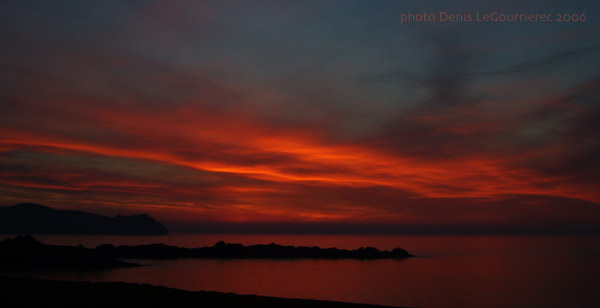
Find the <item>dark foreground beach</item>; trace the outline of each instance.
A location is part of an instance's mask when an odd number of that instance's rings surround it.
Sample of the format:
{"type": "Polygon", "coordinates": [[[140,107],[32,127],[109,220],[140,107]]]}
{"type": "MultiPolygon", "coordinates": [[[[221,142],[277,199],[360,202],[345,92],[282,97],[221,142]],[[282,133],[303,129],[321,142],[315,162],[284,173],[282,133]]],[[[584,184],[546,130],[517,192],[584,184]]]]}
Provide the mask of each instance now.
{"type": "Polygon", "coordinates": [[[139,284],[118,282],[102,283],[45,280],[29,278],[0,277],[0,292],[3,304],[9,304],[4,307],[175,307],[179,308],[188,307],[316,307],[363,308],[390,307],[384,306],[301,299],[293,299],[248,295],[239,295],[231,293],[207,292],[203,291],[194,292],[145,284],[139,284]]]}

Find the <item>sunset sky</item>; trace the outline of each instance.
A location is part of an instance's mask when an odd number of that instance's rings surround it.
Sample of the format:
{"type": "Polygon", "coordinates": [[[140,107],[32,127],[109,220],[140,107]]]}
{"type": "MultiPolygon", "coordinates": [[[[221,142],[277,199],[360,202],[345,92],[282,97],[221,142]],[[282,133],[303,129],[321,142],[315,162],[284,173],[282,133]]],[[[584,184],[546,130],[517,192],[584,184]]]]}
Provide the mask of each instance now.
{"type": "Polygon", "coordinates": [[[0,2],[0,205],[34,202],[62,209],[73,209],[108,215],[148,213],[175,231],[454,232],[515,231],[600,231],[600,1],[502,1],[393,1],[4,1],[0,2]],[[412,13],[534,13],[586,13],[586,22],[400,22],[400,15],[412,13]]]}

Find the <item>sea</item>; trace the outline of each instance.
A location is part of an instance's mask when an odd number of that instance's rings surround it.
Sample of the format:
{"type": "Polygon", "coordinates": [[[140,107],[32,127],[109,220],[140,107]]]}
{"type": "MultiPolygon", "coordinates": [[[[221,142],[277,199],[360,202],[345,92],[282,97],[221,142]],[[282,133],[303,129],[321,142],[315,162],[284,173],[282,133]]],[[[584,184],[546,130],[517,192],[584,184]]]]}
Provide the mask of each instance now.
{"type": "MultiPolygon", "coordinates": [[[[234,260],[190,259],[166,260],[129,260],[149,266],[98,271],[74,272],[41,271],[26,274],[37,278],[105,282],[118,281],[153,284],[193,291],[201,290],[293,298],[304,298],[408,307],[600,307],[600,235],[589,236],[455,235],[299,235],[265,234],[174,234],[163,236],[84,236],[40,235],[34,236],[43,243],[92,247],[105,243],[117,245],[136,245],[158,243],[194,248],[213,245],[220,240],[247,245],[276,243],[282,245],[332,247],[352,249],[368,246],[386,250],[401,247],[417,257],[399,260],[276,260],[256,259],[234,260]]],[[[0,239],[12,237],[1,234],[0,239]]]]}

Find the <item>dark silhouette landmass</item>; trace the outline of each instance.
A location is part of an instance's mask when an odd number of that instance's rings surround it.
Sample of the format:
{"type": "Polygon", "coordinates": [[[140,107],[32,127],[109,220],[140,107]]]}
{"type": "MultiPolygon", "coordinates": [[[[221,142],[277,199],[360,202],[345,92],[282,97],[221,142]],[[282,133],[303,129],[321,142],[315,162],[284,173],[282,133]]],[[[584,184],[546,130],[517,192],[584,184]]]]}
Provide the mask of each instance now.
{"type": "MultiPolygon", "coordinates": [[[[52,245],[43,244],[28,235],[0,241],[0,273],[16,275],[31,274],[40,269],[65,270],[98,270],[119,267],[135,267],[140,265],[119,260],[119,258],[151,258],[158,259],[181,258],[265,258],[269,259],[320,258],[332,259],[345,258],[361,259],[404,258],[411,256],[405,250],[398,248],[391,251],[380,251],[374,248],[362,248],[354,250],[331,248],[282,246],[277,244],[244,246],[240,244],[227,244],[222,241],[213,246],[192,249],[159,244],[136,246],[115,246],[104,244],[94,248],[52,245]]],[[[58,281],[0,276],[0,287],[3,303],[11,303],[16,307],[195,307],[355,307],[374,308],[383,306],[303,299],[291,299],[217,292],[193,292],[149,285],[118,282],[102,283],[58,281]]]]}
{"type": "Polygon", "coordinates": [[[133,246],[120,246],[116,247],[110,244],[104,244],[97,247],[96,249],[100,254],[117,258],[162,259],[189,258],[241,259],[248,258],[281,259],[298,259],[302,258],[325,259],[401,259],[413,256],[405,250],[400,248],[393,249],[392,251],[381,251],[372,247],[363,247],[353,250],[349,250],[333,248],[283,246],[273,243],[266,245],[255,245],[245,246],[241,244],[232,244],[221,241],[211,247],[191,248],[185,248],[160,244],[156,244],[133,246]]]}
{"type": "Polygon", "coordinates": [[[0,270],[35,270],[42,269],[65,270],[92,270],[122,267],[134,267],[140,265],[119,260],[116,258],[100,254],[95,250],[82,247],[50,245],[43,244],[27,234],[27,236],[18,236],[14,239],[7,239],[0,242],[0,270]]]}
{"type": "Polygon", "coordinates": [[[145,214],[126,216],[119,215],[114,218],[106,216],[77,211],[63,210],[58,210],[42,205],[31,203],[23,203],[12,206],[6,207],[0,207],[0,233],[9,234],[79,234],[96,235],[103,234],[136,235],[163,235],[168,234],[167,229],[160,223],[151,217],[145,214]]]}
{"type": "Polygon", "coordinates": [[[145,307],[175,307],[179,308],[194,307],[218,308],[239,307],[284,307],[289,308],[310,307],[321,308],[325,307],[348,308],[381,308],[390,306],[383,306],[303,299],[293,299],[248,295],[239,295],[231,293],[209,292],[203,291],[195,292],[150,285],[118,282],[102,283],[45,280],[26,278],[0,277],[0,287],[3,303],[11,303],[12,307],[145,307]]]}
{"type": "Polygon", "coordinates": [[[187,248],[157,244],[134,246],[116,246],[105,244],[92,248],[70,246],[48,245],[42,243],[28,235],[0,241],[0,270],[31,269],[61,269],[82,270],[140,266],[137,264],[125,262],[118,259],[166,259],[189,258],[234,259],[262,258],[267,259],[298,259],[302,258],[325,259],[401,259],[412,256],[400,247],[390,251],[381,251],[370,247],[351,250],[332,248],[281,246],[276,244],[244,246],[240,244],[228,244],[222,241],[211,247],[187,248]]]}

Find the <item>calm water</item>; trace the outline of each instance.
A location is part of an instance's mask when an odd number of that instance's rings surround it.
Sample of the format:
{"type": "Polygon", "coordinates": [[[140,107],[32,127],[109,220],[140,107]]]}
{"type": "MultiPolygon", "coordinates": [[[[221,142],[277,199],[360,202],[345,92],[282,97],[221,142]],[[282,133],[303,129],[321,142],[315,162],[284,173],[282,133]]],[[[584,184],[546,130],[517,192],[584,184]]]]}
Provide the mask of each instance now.
{"type": "Polygon", "coordinates": [[[371,261],[349,260],[205,260],[187,259],[167,261],[137,260],[136,262],[153,265],[140,268],[111,270],[87,273],[39,273],[33,276],[46,278],[101,281],[119,281],[147,283],[189,290],[205,290],[297,298],[309,298],[401,306],[438,307],[600,307],[600,236],[411,236],[303,235],[174,235],[151,237],[111,236],[36,236],[45,243],[76,245],[80,243],[87,247],[94,247],[102,243],[131,244],[163,243],[188,247],[208,246],[220,240],[245,244],[272,243],[355,249],[362,246],[371,246],[381,249],[403,248],[420,257],[403,260],[381,260],[371,261]]]}

